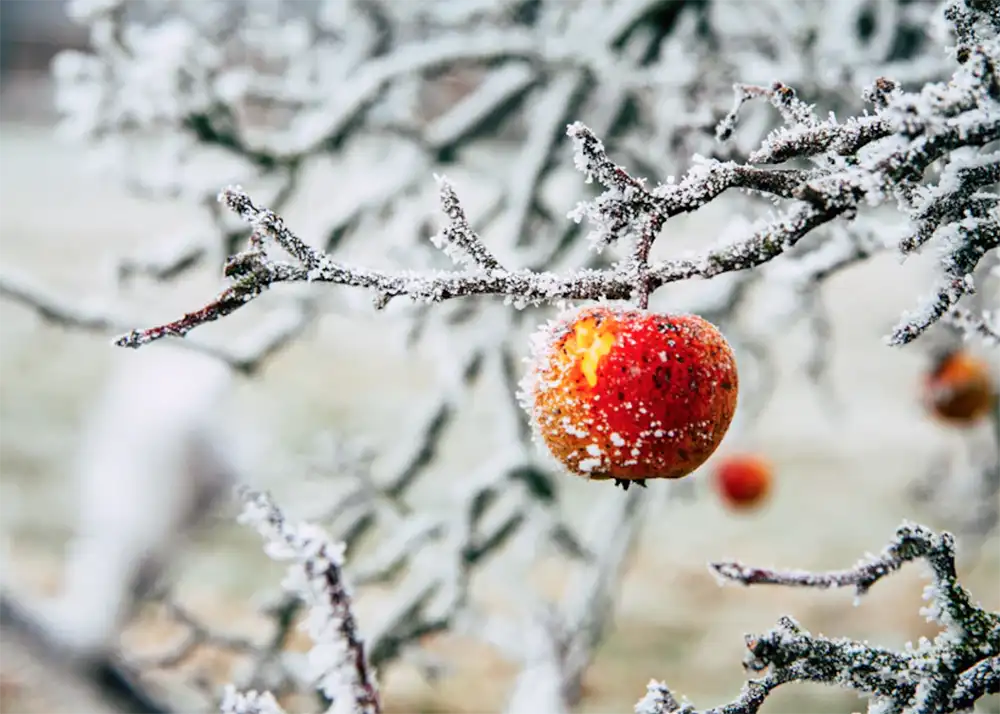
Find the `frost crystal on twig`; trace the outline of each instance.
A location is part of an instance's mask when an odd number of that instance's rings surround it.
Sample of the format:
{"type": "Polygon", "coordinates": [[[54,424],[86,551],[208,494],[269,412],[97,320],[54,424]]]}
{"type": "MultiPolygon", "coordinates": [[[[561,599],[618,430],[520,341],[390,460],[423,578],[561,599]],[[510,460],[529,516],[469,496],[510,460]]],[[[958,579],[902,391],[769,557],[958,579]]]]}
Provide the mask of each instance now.
{"type": "Polygon", "coordinates": [[[259,693],[255,691],[237,692],[234,686],[230,685],[226,687],[220,707],[220,711],[224,714],[286,714],[270,692],[259,693]]]}
{"type": "Polygon", "coordinates": [[[947,557],[954,547],[949,535],[934,536],[921,527],[904,526],[896,533],[896,541],[886,548],[881,556],[864,561],[848,570],[836,572],[814,573],[791,571],[776,571],[762,568],[748,567],[736,562],[720,562],[711,564],[711,569],[722,578],[748,585],[767,584],[820,588],[854,587],[857,595],[863,595],[879,580],[897,570],[906,562],[922,557],[947,557]]]}
{"type": "Polygon", "coordinates": [[[685,713],[692,710],[690,705],[678,703],[676,699],[664,684],[652,679],[647,685],[647,692],[636,704],[634,708],[634,714],[671,714],[675,712],[685,713]]]}

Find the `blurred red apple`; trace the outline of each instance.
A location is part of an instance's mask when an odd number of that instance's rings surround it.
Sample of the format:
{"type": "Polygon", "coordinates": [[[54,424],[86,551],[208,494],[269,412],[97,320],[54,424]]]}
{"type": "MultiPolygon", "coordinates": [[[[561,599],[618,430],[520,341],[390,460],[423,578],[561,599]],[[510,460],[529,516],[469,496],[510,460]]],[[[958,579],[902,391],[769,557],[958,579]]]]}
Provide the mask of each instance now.
{"type": "Polygon", "coordinates": [[[960,426],[969,426],[984,418],[996,404],[997,391],[987,362],[963,349],[956,349],[948,352],[938,358],[929,372],[925,375],[923,387],[923,401],[926,408],[941,421],[960,426]]]}
{"type": "Polygon", "coordinates": [[[724,504],[733,510],[746,510],[760,506],[769,495],[773,478],[773,467],[768,460],[757,454],[748,453],[727,455],[719,460],[714,469],[715,486],[724,504]]]}

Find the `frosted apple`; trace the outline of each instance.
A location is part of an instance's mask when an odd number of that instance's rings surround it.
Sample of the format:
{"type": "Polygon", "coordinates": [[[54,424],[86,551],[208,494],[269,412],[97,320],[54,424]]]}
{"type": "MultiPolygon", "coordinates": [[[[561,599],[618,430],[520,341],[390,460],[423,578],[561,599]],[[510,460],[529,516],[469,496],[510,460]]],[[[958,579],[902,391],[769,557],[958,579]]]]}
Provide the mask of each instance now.
{"type": "Polygon", "coordinates": [[[528,372],[523,381],[520,397],[531,418],[538,437],[569,472],[588,479],[612,479],[626,490],[633,481],[645,486],[645,479],[684,477],[703,464],[718,447],[730,425],[737,405],[738,377],[734,354],[719,329],[698,316],[662,314],[639,309],[597,305],[570,310],[535,333],[528,372]]]}
{"type": "Polygon", "coordinates": [[[985,417],[995,405],[998,397],[996,387],[990,373],[989,365],[982,359],[960,348],[947,353],[938,358],[935,364],[925,377],[923,388],[923,401],[928,410],[942,421],[957,425],[971,425],[985,417]]]}

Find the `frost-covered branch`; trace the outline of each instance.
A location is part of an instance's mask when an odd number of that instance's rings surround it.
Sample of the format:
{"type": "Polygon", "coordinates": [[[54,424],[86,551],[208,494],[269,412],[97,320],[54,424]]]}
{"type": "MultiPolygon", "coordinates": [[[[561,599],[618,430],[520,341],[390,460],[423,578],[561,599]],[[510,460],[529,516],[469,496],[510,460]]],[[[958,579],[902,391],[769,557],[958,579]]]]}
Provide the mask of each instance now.
{"type": "Polygon", "coordinates": [[[483,243],[481,238],[470,225],[452,184],[444,177],[437,177],[440,187],[441,209],[448,218],[448,223],[443,230],[432,238],[435,246],[441,249],[459,264],[464,264],[473,269],[478,268],[489,271],[502,268],[497,260],[483,243]]]}
{"type": "Polygon", "coordinates": [[[737,562],[725,562],[713,563],[710,567],[722,578],[738,582],[745,585],[772,584],[787,586],[822,588],[854,587],[857,595],[863,595],[879,580],[897,570],[905,563],[920,558],[939,563],[953,556],[954,542],[948,534],[935,536],[925,529],[918,527],[903,527],[897,532],[895,541],[885,549],[881,556],[864,561],[849,570],[820,573],[811,573],[803,571],[782,571],[746,566],[737,562]]]}
{"type": "MultiPolygon", "coordinates": [[[[62,130],[85,140],[121,171],[128,186],[147,195],[190,195],[210,206],[223,174],[254,184],[254,196],[280,213],[307,157],[348,151],[365,139],[396,140],[372,190],[352,199],[320,238],[328,253],[358,241],[371,244],[372,227],[384,228],[384,213],[408,208],[405,198],[444,162],[469,165],[467,148],[488,145],[500,131],[527,134],[509,173],[490,166],[487,179],[498,177],[499,194],[479,222],[506,226],[494,252],[527,247],[548,259],[528,262],[544,270],[572,244],[577,230],[552,218],[564,207],[546,194],[561,165],[555,145],[564,125],[581,115],[614,152],[641,145],[636,161],[655,175],[697,153],[747,155],[744,147],[712,147],[713,110],[729,86],[781,76],[804,95],[840,109],[855,98],[846,88],[860,86],[879,68],[913,86],[945,78],[952,69],[934,46],[938,37],[926,31],[937,3],[890,1],[873,9],[865,3],[805,2],[763,0],[752,22],[725,1],[711,4],[638,2],[622,4],[542,2],[528,12],[515,2],[458,10],[436,3],[417,9],[404,4],[319,2],[307,14],[287,16],[281,3],[233,3],[225,14],[200,5],[76,1],[70,13],[92,30],[92,53],[63,52],[54,66],[62,130]],[[472,71],[469,91],[439,106],[416,97],[442,95],[435,77],[483,60],[489,65],[472,71]],[[279,183],[275,193],[261,194],[257,182],[279,183]],[[209,154],[226,159],[219,167],[202,161],[209,154]],[[144,143],[149,137],[159,149],[151,152],[144,143]]],[[[174,260],[156,261],[152,273],[175,275],[195,255],[182,246],[174,260]]],[[[230,254],[237,249],[239,234],[216,219],[220,240],[230,254]]],[[[642,305],[657,285],[637,275],[634,299],[642,305]]],[[[876,82],[871,101],[882,109],[895,84],[876,82]]],[[[738,144],[759,137],[760,124],[731,138],[738,144]]],[[[406,242],[418,231],[391,229],[393,242],[406,242]]],[[[668,280],[703,274],[686,267],[668,280]]],[[[818,136],[811,148],[825,148],[818,136]]]]}
{"type": "MultiPolygon", "coordinates": [[[[235,281],[210,304],[173,322],[122,336],[115,344],[134,348],[169,335],[183,336],[196,326],[228,316],[263,293],[274,284],[284,282],[325,282],[369,289],[374,293],[376,307],[384,307],[394,297],[407,296],[417,301],[434,302],[477,295],[501,295],[523,304],[540,304],[562,299],[622,299],[645,294],[669,282],[698,277],[709,277],[761,264],[783,252],[783,243],[789,244],[823,222],[819,213],[806,208],[790,218],[783,228],[789,235],[778,239],[761,230],[735,249],[709,251],[702,259],[673,261],[647,267],[649,248],[658,229],[668,217],[697,209],[730,187],[748,188],[777,195],[790,195],[792,185],[785,171],[767,172],[748,167],[721,164],[704,172],[692,171],[687,180],[674,188],[666,187],[658,194],[649,192],[608,158],[600,141],[584,125],[573,124],[568,131],[576,140],[585,171],[603,177],[611,189],[626,192],[638,208],[621,201],[600,201],[594,219],[610,225],[603,239],[611,241],[638,218],[640,208],[654,212],[634,259],[606,270],[582,270],[569,275],[494,267],[425,275],[413,272],[389,272],[345,265],[317,251],[286,227],[284,221],[272,211],[256,206],[248,195],[239,188],[226,189],[219,199],[252,226],[255,236],[264,236],[299,260],[299,265],[270,259],[254,242],[250,249],[231,258],[226,271],[235,281]]],[[[493,265],[495,261],[475,233],[471,232],[450,183],[442,181],[442,201],[452,222],[441,234],[449,239],[440,246],[452,248],[457,235],[465,242],[463,250],[477,252],[476,265],[493,265]]]]}
{"type": "MultiPolygon", "coordinates": [[[[243,488],[240,493],[245,505],[240,521],[254,525],[267,541],[265,551],[276,560],[293,560],[285,586],[294,591],[310,606],[307,628],[315,644],[310,653],[310,660],[317,688],[334,704],[334,711],[346,714],[380,714],[381,703],[376,681],[352,609],[351,597],[342,575],[344,545],[332,542],[323,530],[315,526],[290,524],[268,495],[243,488]]],[[[263,702],[256,699],[257,705],[270,706],[274,700],[263,702]]]]}
{"type": "Polygon", "coordinates": [[[1000,223],[996,216],[997,196],[987,190],[996,180],[996,155],[976,151],[1000,139],[1000,103],[993,88],[999,83],[996,64],[1000,40],[984,21],[997,9],[995,0],[989,0],[983,8],[969,6],[968,17],[984,19],[973,30],[979,44],[965,48],[959,66],[948,83],[928,83],[918,92],[904,92],[891,80],[880,78],[866,94],[876,113],[842,122],[833,117],[822,120],[783,83],[765,87],[737,84],[737,104],[719,126],[718,135],[724,138],[734,133],[740,107],[754,97],[768,98],[780,111],[786,125],[772,132],[747,163],[699,158],[681,179],[649,188],[609,158],[601,140],[581,122],[570,123],[567,132],[575,145],[575,164],[589,182],[595,178],[606,190],[596,200],[580,203],[570,216],[578,222],[586,218],[591,226],[590,239],[597,251],[617,242],[634,241],[631,257],[603,270],[582,269],[568,274],[503,269],[469,224],[450,183],[441,182],[442,203],[450,223],[435,237],[434,244],[468,265],[466,270],[436,273],[392,272],[348,265],[315,249],[292,232],[274,211],[257,206],[243,190],[233,187],[220,193],[220,201],[251,225],[256,237],[248,250],[230,259],[226,272],[235,281],[212,302],[172,323],[123,335],[116,344],[133,348],[167,335],[183,335],[195,327],[234,312],[278,282],[325,282],[369,289],[378,308],[401,295],[423,303],[480,295],[499,295],[523,305],[570,299],[632,299],[644,306],[653,290],[668,283],[750,269],[771,261],[791,250],[808,234],[838,218],[854,220],[863,207],[897,199],[909,213],[918,232],[898,245],[910,252],[937,233],[946,246],[941,281],[920,311],[901,320],[889,341],[901,345],[917,337],[974,290],[971,275],[983,257],[1000,245],[1000,223]],[[791,206],[769,223],[753,227],[740,239],[695,257],[648,265],[649,248],[670,217],[698,209],[733,187],[791,201],[791,206]],[[262,237],[294,258],[295,263],[273,260],[256,243],[262,237]],[[758,164],[775,164],[805,158],[812,160],[813,168],[759,168],[758,164]],[[947,162],[938,182],[924,185],[925,172],[940,159],[947,162]]]}
{"type": "Polygon", "coordinates": [[[977,315],[966,308],[954,307],[945,314],[942,318],[965,335],[979,337],[986,345],[996,346],[1000,345],[1000,318],[995,311],[984,311],[977,315]]]}
{"type": "Polygon", "coordinates": [[[284,711],[270,692],[259,692],[252,690],[245,692],[239,692],[231,685],[225,689],[223,700],[220,705],[220,711],[226,714],[284,714],[284,711]]]}
{"type": "MultiPolygon", "coordinates": [[[[736,702],[705,710],[703,714],[752,714],[758,711],[769,693],[778,686],[793,681],[822,682],[852,689],[870,698],[869,712],[896,712],[900,714],[943,714],[967,710],[979,697],[1000,692],[996,661],[1000,654],[1000,613],[991,613],[974,603],[969,592],[957,582],[954,538],[948,533],[936,533],[919,525],[904,523],[880,556],[868,559],[848,570],[823,573],[772,570],[730,562],[711,564],[711,569],[722,578],[747,585],[768,584],[802,587],[853,587],[858,596],[865,594],[874,583],[899,569],[906,562],[923,559],[930,563],[933,581],[923,595],[929,603],[923,611],[928,619],[941,625],[944,630],[932,643],[924,640],[900,653],[844,638],[828,638],[805,631],[790,617],[781,617],[776,627],[761,635],[746,637],[747,653],[744,664],[748,671],[765,674],[761,679],[748,681],[736,702]]],[[[697,713],[693,705],[679,703],[663,683],[651,682],[646,696],[636,707],[637,714],[697,713]]]]}

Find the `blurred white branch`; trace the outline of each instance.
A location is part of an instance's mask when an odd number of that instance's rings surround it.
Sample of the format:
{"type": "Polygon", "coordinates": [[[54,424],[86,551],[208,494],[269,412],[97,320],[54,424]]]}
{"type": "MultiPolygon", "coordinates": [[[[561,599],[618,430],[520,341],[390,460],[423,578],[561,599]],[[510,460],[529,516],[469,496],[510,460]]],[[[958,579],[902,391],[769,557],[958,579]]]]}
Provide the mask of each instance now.
{"type": "MultiPolygon", "coordinates": [[[[74,329],[107,334],[125,330],[135,320],[126,317],[113,307],[106,305],[81,303],[77,297],[61,296],[26,276],[3,270],[0,274],[0,295],[35,312],[46,322],[74,329]]],[[[206,340],[194,339],[174,342],[180,347],[194,350],[216,358],[230,366],[233,370],[247,375],[255,373],[270,355],[300,336],[309,323],[314,310],[310,302],[304,301],[294,308],[273,312],[264,318],[254,329],[225,345],[212,343],[206,340]]]]}
{"type": "Polygon", "coordinates": [[[571,578],[565,589],[566,595],[558,607],[544,609],[538,622],[527,629],[528,639],[517,654],[524,662],[524,668],[515,682],[505,711],[509,714],[528,714],[539,711],[567,712],[578,703],[581,695],[581,680],[592,659],[594,651],[603,639],[611,619],[614,602],[627,560],[638,542],[648,504],[641,491],[633,490],[623,498],[610,501],[594,509],[589,535],[596,553],[593,564],[579,569],[576,578],[571,578]]]}
{"type": "MultiPolygon", "coordinates": [[[[361,638],[352,609],[351,595],[343,578],[342,568],[345,545],[332,542],[322,529],[307,524],[295,525],[288,523],[283,514],[266,494],[244,488],[239,491],[245,507],[240,520],[257,528],[265,539],[265,553],[278,560],[294,560],[284,587],[297,593],[311,607],[306,623],[314,644],[309,656],[313,677],[319,690],[332,702],[331,714],[379,714],[382,709],[374,672],[369,663],[364,642],[361,638]]],[[[272,699],[263,704],[274,704],[272,699]]]]}

